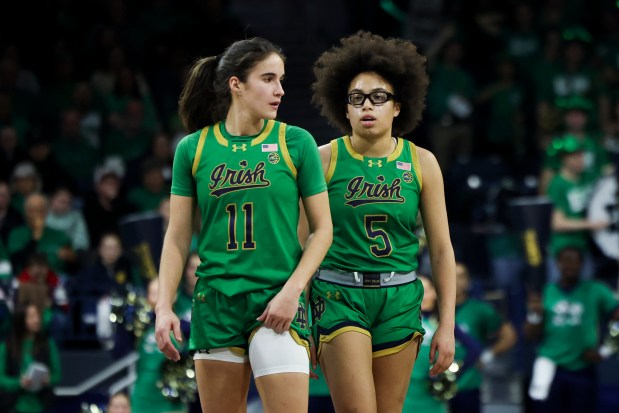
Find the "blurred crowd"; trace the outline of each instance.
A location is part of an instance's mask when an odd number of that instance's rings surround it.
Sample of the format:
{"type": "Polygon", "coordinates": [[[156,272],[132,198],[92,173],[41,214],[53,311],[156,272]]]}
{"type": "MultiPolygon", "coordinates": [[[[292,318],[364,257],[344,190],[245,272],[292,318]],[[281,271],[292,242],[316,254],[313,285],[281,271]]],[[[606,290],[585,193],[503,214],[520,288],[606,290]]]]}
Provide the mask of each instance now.
{"type": "MultiPolygon", "coordinates": [[[[97,317],[102,298],[134,292],[147,296],[149,279],[130,257],[121,232],[122,219],[133,214],[151,213],[161,217],[163,232],[169,211],[171,169],[176,144],[186,133],[177,116],[177,101],[189,63],[198,56],[219,54],[229,42],[253,34],[233,12],[234,0],[80,1],[66,0],[41,3],[35,13],[28,2],[10,2],[1,6],[0,48],[0,339],[11,341],[16,325],[33,325],[38,338],[36,323],[21,322],[29,312],[37,312],[45,339],[34,340],[52,367],[48,385],[59,382],[58,351],[88,344],[106,349],[119,344],[97,317]]],[[[344,1],[350,16],[348,31],[361,28],[414,40],[427,57],[430,86],[422,125],[409,138],[435,153],[445,177],[448,212],[457,259],[467,268],[466,289],[482,299],[486,291],[499,290],[507,303],[502,315],[522,340],[527,304],[538,297],[527,292],[526,267],[532,263],[509,214],[509,202],[520,197],[547,196],[552,207],[547,221],[549,237],[541,248],[547,282],[559,282],[563,272],[554,259],[567,248],[575,248],[582,259],[582,279],[601,281],[616,291],[618,278],[617,257],[592,236],[602,231],[617,235],[617,211],[591,218],[588,209],[602,181],[614,180],[615,196],[619,153],[619,7],[612,1],[553,0],[535,1],[447,0],[435,1],[344,1]],[[360,15],[363,10],[372,11],[373,21],[360,15]]],[[[315,136],[320,145],[333,137],[315,136]]],[[[494,319],[494,334],[503,323],[494,319]]],[[[336,43],[337,39],[320,39],[324,43],[336,43]]],[[[304,51],[284,50],[290,56],[304,51]]]]}

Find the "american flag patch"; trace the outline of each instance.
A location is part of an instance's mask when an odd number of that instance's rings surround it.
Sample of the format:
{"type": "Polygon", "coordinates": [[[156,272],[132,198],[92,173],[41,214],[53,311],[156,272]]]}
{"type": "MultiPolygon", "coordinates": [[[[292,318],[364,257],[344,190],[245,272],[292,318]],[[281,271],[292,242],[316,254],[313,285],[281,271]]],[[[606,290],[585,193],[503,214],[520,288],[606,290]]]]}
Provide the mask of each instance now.
{"type": "Polygon", "coordinates": [[[411,171],[411,163],[398,161],[397,160],[396,165],[397,169],[405,170],[407,171],[411,171]]]}
{"type": "Polygon", "coordinates": [[[274,152],[278,151],[278,144],[262,144],[262,152],[274,152]]]}

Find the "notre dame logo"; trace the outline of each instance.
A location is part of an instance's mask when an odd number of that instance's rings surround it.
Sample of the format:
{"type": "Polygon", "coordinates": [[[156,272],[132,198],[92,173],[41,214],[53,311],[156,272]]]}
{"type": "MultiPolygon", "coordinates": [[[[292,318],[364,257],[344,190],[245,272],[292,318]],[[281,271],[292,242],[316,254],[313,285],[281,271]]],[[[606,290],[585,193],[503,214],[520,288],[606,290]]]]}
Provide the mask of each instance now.
{"type": "Polygon", "coordinates": [[[280,161],[280,157],[278,153],[276,152],[270,152],[268,156],[268,161],[272,164],[276,164],[280,161]]]}
{"type": "Polygon", "coordinates": [[[413,180],[413,176],[411,172],[409,171],[407,171],[403,173],[403,175],[402,179],[407,183],[411,183],[413,180]]]}
{"type": "Polygon", "coordinates": [[[317,299],[313,301],[311,306],[312,316],[313,320],[320,321],[324,312],[326,308],[326,304],[323,298],[322,297],[318,297],[317,299]]]}
{"type": "Polygon", "coordinates": [[[298,307],[297,312],[296,321],[302,329],[306,329],[308,324],[307,319],[306,311],[303,305],[303,304],[300,303],[298,307]]]}

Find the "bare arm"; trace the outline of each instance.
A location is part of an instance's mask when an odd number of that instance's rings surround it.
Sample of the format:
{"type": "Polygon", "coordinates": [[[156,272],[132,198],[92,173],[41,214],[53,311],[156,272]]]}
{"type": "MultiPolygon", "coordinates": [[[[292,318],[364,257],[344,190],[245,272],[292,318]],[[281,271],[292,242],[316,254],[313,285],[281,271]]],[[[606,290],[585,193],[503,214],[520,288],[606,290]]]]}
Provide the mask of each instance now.
{"type": "Polygon", "coordinates": [[[496,356],[501,354],[511,349],[516,343],[517,339],[517,335],[514,326],[509,322],[504,322],[500,327],[498,333],[497,338],[491,348],[492,353],[496,356]]]}
{"type": "Polygon", "coordinates": [[[160,264],[158,298],[156,308],[156,338],[159,349],[170,359],[177,360],[181,357],[169,337],[172,330],[177,341],[182,342],[182,337],[180,329],[180,322],[171,309],[174,302],[191,242],[192,224],[193,213],[195,206],[193,198],[175,195],[171,195],[170,202],[170,221],[165,235],[160,264]]]}
{"type": "Polygon", "coordinates": [[[597,230],[606,228],[610,223],[604,220],[598,221],[592,221],[587,219],[575,218],[569,218],[561,211],[555,208],[552,214],[551,226],[553,231],[562,232],[580,230],[597,230]]]}
{"type": "Polygon", "coordinates": [[[439,326],[433,338],[430,355],[431,361],[436,360],[436,351],[440,355],[429,374],[435,375],[447,369],[453,360],[455,349],[454,331],[455,321],[455,298],[456,294],[455,277],[455,258],[449,232],[442,174],[435,156],[431,152],[418,147],[418,152],[423,182],[423,187],[421,193],[421,214],[427,238],[434,283],[437,293],[439,316],[439,326]]]}
{"type": "MultiPolygon", "coordinates": [[[[299,242],[303,248],[310,234],[309,222],[308,221],[303,202],[303,200],[299,201],[300,210],[300,214],[298,228],[297,232],[298,234],[299,242]]],[[[331,144],[327,144],[319,147],[319,151],[322,163],[323,171],[326,176],[330,163],[331,151],[331,144]]]]}
{"type": "MultiPolygon", "coordinates": [[[[258,321],[264,321],[265,326],[274,330],[279,333],[288,330],[297,310],[299,296],[306,288],[311,278],[322,261],[332,242],[333,232],[331,217],[329,206],[328,193],[324,192],[302,199],[302,204],[297,232],[300,242],[304,249],[300,261],[281,291],[271,300],[262,314],[258,317],[258,321]]],[[[321,156],[324,165],[324,158],[321,150],[321,156]]]]}

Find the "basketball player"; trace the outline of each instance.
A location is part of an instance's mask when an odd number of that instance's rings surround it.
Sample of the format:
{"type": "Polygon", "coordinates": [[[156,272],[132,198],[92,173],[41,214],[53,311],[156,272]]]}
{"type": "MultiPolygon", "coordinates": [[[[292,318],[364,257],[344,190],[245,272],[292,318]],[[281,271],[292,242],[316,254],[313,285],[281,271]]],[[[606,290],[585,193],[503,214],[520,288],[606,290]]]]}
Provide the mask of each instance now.
{"type": "Polygon", "coordinates": [[[411,132],[420,120],[428,84],[424,58],[412,43],[398,39],[388,39],[366,32],[360,32],[341,40],[340,44],[322,54],[314,65],[313,99],[330,122],[346,134],[319,148],[326,177],[334,228],[333,243],[311,285],[311,297],[320,365],[324,374],[337,412],[401,412],[419,345],[424,333],[420,319],[420,304],[423,297],[423,286],[416,276],[419,241],[416,234],[418,214],[420,210],[429,243],[432,267],[439,300],[440,323],[432,339],[430,355],[432,366],[430,374],[435,375],[445,370],[453,360],[454,348],[455,260],[449,234],[441,171],[433,154],[398,136],[411,132]]]}
{"type": "Polygon", "coordinates": [[[195,287],[189,348],[193,350],[202,412],[244,412],[252,370],[265,412],[307,412],[309,367],[308,346],[309,333],[303,291],[331,244],[332,228],[325,182],[315,141],[307,131],[275,120],[283,95],[284,56],[278,47],[260,37],[234,42],[219,56],[199,59],[193,66],[180,97],[179,112],[185,127],[192,132],[179,143],[174,158],[169,227],[165,237],[160,270],[160,292],[156,312],[157,344],[167,357],[178,360],[179,356],[170,339],[170,332],[180,341],[179,319],[171,310],[189,249],[195,205],[200,209],[202,221],[199,245],[200,264],[196,272],[199,278],[195,287]],[[308,215],[312,234],[303,251],[298,241],[299,196],[308,215]]]}

